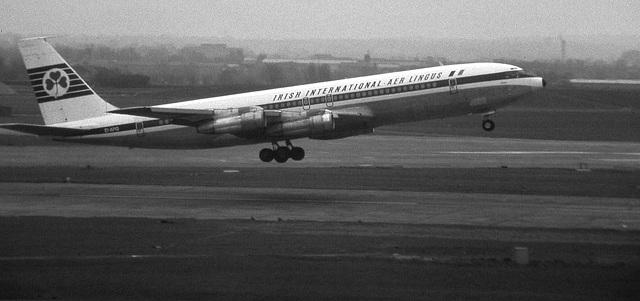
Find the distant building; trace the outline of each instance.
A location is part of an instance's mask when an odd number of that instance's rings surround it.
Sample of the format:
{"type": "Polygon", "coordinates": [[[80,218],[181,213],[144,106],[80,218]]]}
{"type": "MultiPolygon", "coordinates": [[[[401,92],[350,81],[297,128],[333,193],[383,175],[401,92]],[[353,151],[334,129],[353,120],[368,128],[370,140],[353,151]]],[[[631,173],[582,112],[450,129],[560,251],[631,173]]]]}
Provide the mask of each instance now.
{"type": "Polygon", "coordinates": [[[319,64],[337,65],[345,63],[355,63],[358,61],[354,59],[318,59],[314,58],[304,59],[293,58],[289,59],[266,58],[261,62],[266,63],[276,64],[281,63],[286,63],[309,64],[314,64],[321,65],[319,64]]]}
{"type": "Polygon", "coordinates": [[[194,50],[202,54],[207,58],[213,60],[219,60],[227,58],[230,52],[225,44],[202,44],[194,48],[194,50]]]}
{"type": "Polygon", "coordinates": [[[184,50],[188,52],[193,52],[201,54],[207,59],[216,62],[241,63],[244,59],[244,52],[242,48],[230,48],[225,44],[201,44],[200,46],[192,47],[185,47],[184,50]]]}

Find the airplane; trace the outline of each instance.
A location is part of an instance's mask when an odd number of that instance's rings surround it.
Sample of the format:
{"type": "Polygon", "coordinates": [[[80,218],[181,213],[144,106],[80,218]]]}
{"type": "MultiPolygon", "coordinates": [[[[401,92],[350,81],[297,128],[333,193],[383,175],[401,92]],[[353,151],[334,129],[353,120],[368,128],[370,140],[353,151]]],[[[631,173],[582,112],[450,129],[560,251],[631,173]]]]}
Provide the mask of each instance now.
{"type": "Polygon", "coordinates": [[[485,131],[493,131],[495,124],[490,117],[499,109],[546,86],[544,79],[531,74],[516,66],[498,63],[475,63],[448,65],[258,91],[161,105],[119,108],[101,99],[48,42],[46,36],[19,40],[19,48],[44,121],[44,125],[14,123],[0,124],[0,128],[13,131],[52,138],[57,141],[144,148],[199,149],[249,144],[270,143],[271,147],[262,149],[259,153],[260,161],[285,163],[290,159],[300,162],[305,156],[304,148],[291,144],[291,140],[303,138],[328,140],[372,133],[376,127],[393,124],[456,116],[476,114],[483,116],[482,126],[485,131]]]}

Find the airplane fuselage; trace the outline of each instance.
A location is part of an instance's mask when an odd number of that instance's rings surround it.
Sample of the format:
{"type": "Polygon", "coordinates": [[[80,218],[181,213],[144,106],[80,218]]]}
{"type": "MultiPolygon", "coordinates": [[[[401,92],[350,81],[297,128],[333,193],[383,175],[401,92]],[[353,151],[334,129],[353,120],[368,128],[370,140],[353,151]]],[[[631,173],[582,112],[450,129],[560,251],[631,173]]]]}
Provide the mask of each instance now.
{"type": "MultiPolygon", "coordinates": [[[[319,139],[330,139],[368,133],[375,127],[392,124],[472,114],[492,114],[497,109],[517,100],[543,86],[542,78],[529,75],[517,66],[494,63],[475,63],[443,66],[296,86],[161,105],[154,108],[207,110],[246,107],[257,107],[269,112],[285,111],[298,112],[326,110],[339,115],[362,116],[357,125],[347,125],[348,131],[319,139]]],[[[85,120],[58,124],[63,127],[92,129],[84,135],[56,138],[63,141],[145,148],[211,148],[235,145],[280,141],[293,137],[282,138],[266,135],[239,136],[230,134],[201,134],[192,126],[176,124],[173,118],[153,118],[116,114],[110,114],[85,120]]],[[[340,126],[341,119],[337,117],[336,121],[340,126]]]]}

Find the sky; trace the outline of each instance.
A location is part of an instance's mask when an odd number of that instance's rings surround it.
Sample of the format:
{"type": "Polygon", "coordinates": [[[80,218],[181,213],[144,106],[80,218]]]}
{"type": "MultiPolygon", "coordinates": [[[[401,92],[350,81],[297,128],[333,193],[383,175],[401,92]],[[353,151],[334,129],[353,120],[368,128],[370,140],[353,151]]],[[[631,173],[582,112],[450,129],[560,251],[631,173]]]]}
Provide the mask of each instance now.
{"type": "Polygon", "coordinates": [[[281,0],[277,1],[241,0],[204,0],[182,1],[156,0],[120,0],[98,1],[74,0],[37,1],[33,0],[0,0],[0,32],[30,35],[77,34],[102,35],[155,35],[225,37],[248,39],[367,38],[439,38],[490,39],[510,37],[539,37],[565,35],[640,35],[640,1],[634,0],[532,0],[441,1],[419,0],[382,1],[346,0],[281,0]]]}

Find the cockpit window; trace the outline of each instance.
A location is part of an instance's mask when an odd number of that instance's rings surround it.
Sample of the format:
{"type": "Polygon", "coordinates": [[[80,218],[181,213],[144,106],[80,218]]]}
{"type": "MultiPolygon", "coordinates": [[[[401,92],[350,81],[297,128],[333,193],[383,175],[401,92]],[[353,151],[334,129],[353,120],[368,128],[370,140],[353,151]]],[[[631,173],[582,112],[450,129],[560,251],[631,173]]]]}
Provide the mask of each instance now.
{"type": "Polygon", "coordinates": [[[518,70],[520,71],[512,71],[506,72],[505,77],[505,78],[509,79],[510,78],[518,78],[531,77],[535,77],[535,75],[528,73],[522,70],[518,70]]]}
{"type": "Polygon", "coordinates": [[[519,72],[518,70],[519,77],[537,77],[534,74],[528,73],[522,70],[520,70],[519,72]]]}

